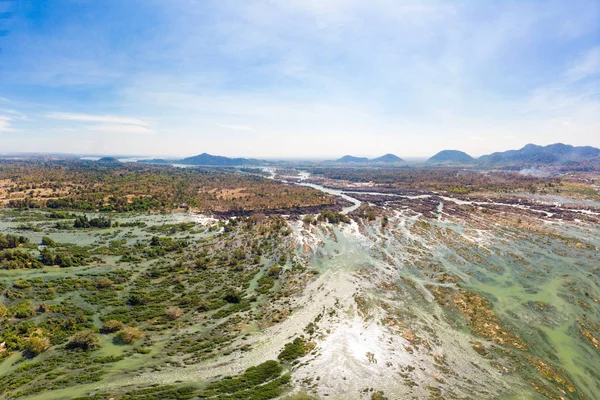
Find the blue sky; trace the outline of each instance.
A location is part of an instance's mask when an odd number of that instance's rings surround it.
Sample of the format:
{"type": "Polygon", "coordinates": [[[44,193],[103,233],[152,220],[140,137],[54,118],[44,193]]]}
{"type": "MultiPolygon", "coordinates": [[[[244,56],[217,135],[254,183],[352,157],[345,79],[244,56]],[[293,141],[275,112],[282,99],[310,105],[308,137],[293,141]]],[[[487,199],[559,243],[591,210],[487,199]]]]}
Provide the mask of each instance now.
{"type": "Polygon", "coordinates": [[[442,149],[455,148],[477,155],[523,146],[528,143],[547,144],[556,142],[600,146],[600,0],[544,1],[511,0],[416,1],[390,0],[18,0],[0,2],[0,34],[0,152],[25,151],[53,151],[113,154],[191,155],[203,152],[232,156],[273,157],[326,157],[347,154],[374,156],[390,152],[403,156],[429,156],[442,149]]]}

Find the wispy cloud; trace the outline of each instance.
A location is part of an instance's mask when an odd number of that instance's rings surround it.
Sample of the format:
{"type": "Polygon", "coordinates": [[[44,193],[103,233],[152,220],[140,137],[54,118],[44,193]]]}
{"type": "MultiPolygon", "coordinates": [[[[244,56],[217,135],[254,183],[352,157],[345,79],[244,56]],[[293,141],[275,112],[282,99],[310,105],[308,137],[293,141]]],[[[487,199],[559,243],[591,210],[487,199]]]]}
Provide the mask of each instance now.
{"type": "Polygon", "coordinates": [[[76,2],[69,6],[49,7],[44,19],[58,21],[39,30],[20,29],[2,54],[10,68],[0,68],[0,95],[19,102],[8,103],[0,97],[0,105],[24,112],[31,120],[20,120],[17,114],[1,111],[4,129],[19,129],[22,146],[32,146],[46,136],[53,146],[80,146],[75,132],[89,132],[89,145],[132,152],[190,154],[202,149],[226,155],[267,156],[322,156],[332,151],[376,154],[390,152],[427,156],[445,147],[460,148],[474,155],[531,142],[563,141],[600,146],[600,84],[597,77],[600,66],[600,3],[596,0],[547,1],[528,0],[500,2],[427,0],[267,0],[172,0],[168,2],[154,0],[133,5],[128,2],[76,2]],[[113,15],[132,15],[126,22],[113,15]],[[156,132],[150,141],[138,137],[156,132]]]}
{"type": "Polygon", "coordinates": [[[600,46],[597,46],[586,52],[583,57],[576,61],[572,67],[566,72],[566,76],[569,81],[572,82],[578,81],[592,76],[600,74],[600,46]]]}
{"type": "Polygon", "coordinates": [[[19,111],[12,109],[8,109],[0,108],[0,114],[3,114],[8,115],[12,118],[18,120],[28,120],[29,118],[23,113],[19,111]]]}
{"type": "Polygon", "coordinates": [[[82,114],[74,113],[54,112],[45,114],[47,118],[63,120],[69,121],[88,122],[122,124],[144,126],[150,126],[148,122],[138,118],[133,118],[110,115],[100,115],[82,114]]]}
{"type": "Polygon", "coordinates": [[[12,127],[11,122],[12,118],[7,116],[1,116],[0,114],[0,132],[11,132],[15,130],[12,127]]]}
{"type": "Polygon", "coordinates": [[[64,121],[70,123],[76,122],[83,123],[83,127],[77,127],[76,129],[100,133],[115,135],[153,135],[155,133],[150,122],[143,119],[113,115],[103,115],[57,112],[44,114],[46,118],[64,121]]]}
{"type": "Polygon", "coordinates": [[[147,128],[143,126],[135,125],[115,125],[101,124],[103,125],[91,126],[87,127],[88,130],[93,131],[105,133],[116,134],[124,134],[147,135],[151,135],[156,133],[151,129],[147,128]]]}

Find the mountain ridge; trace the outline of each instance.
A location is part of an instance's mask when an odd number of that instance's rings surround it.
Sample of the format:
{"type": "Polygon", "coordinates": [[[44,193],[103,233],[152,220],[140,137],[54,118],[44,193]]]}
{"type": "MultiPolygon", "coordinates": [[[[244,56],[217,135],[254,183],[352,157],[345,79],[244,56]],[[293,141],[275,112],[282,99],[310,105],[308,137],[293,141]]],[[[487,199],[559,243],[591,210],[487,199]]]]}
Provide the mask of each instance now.
{"type": "Polygon", "coordinates": [[[458,150],[442,150],[431,157],[426,161],[429,163],[452,163],[469,164],[474,162],[476,159],[466,153],[458,150]]]}
{"type": "Polygon", "coordinates": [[[203,153],[198,155],[185,158],[179,161],[179,163],[187,165],[195,165],[218,166],[230,166],[253,165],[257,165],[265,162],[258,160],[254,159],[238,158],[232,158],[221,156],[217,156],[206,153],[203,153]]]}
{"type": "Polygon", "coordinates": [[[324,164],[382,164],[386,164],[403,163],[404,161],[403,159],[391,153],[388,153],[384,155],[376,158],[370,159],[366,157],[358,157],[350,155],[345,155],[339,159],[323,161],[324,164]]]}
{"type": "Polygon", "coordinates": [[[543,164],[549,165],[570,162],[581,162],[600,157],[600,149],[590,146],[574,146],[561,143],[556,143],[547,146],[543,146],[532,144],[528,144],[517,150],[509,150],[502,152],[496,152],[482,156],[477,159],[477,163],[494,165],[499,164],[524,163],[543,164]]]}
{"type": "MultiPolygon", "coordinates": [[[[484,167],[489,166],[543,165],[548,166],[557,165],[584,165],[588,163],[600,165],[600,149],[592,146],[574,146],[562,143],[556,143],[544,146],[533,144],[528,144],[519,149],[491,153],[475,158],[460,150],[442,150],[428,159],[427,164],[460,164],[484,167]]],[[[272,162],[248,158],[232,158],[204,153],[181,159],[161,159],[143,160],[137,161],[145,163],[166,164],[172,163],[199,166],[243,166],[272,165],[272,162]]],[[[406,163],[403,159],[393,154],[389,153],[372,159],[347,155],[337,159],[322,161],[322,165],[363,165],[367,166],[388,165],[406,163]]]]}
{"type": "Polygon", "coordinates": [[[380,163],[401,163],[405,161],[401,158],[393,154],[389,153],[382,156],[370,160],[371,162],[380,163]]]}

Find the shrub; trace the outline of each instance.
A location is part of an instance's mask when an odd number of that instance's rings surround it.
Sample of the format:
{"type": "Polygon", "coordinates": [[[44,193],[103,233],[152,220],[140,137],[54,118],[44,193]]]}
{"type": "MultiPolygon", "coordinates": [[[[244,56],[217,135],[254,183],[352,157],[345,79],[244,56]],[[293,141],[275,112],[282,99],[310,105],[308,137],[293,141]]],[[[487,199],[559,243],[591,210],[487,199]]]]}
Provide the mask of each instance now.
{"type": "Polygon", "coordinates": [[[9,249],[13,249],[18,247],[21,245],[29,242],[28,238],[21,236],[15,236],[9,234],[5,236],[4,234],[0,233],[0,250],[9,249]]]}
{"type": "Polygon", "coordinates": [[[48,248],[44,248],[40,251],[41,259],[41,260],[44,265],[51,266],[55,265],[55,259],[54,255],[52,251],[48,250],[48,248]]]}
{"type": "Polygon", "coordinates": [[[142,291],[138,291],[133,293],[129,296],[129,303],[132,305],[136,306],[143,305],[147,304],[151,302],[151,298],[149,294],[149,293],[142,291]]]}
{"type": "Polygon", "coordinates": [[[209,385],[207,389],[215,391],[215,393],[233,393],[253,388],[255,386],[261,385],[278,377],[282,373],[283,369],[277,361],[270,360],[259,365],[248,368],[240,377],[229,377],[209,385]]]}
{"type": "Polygon", "coordinates": [[[380,391],[373,393],[371,397],[371,400],[387,400],[388,398],[384,396],[384,393],[380,391]]]}
{"type": "Polygon", "coordinates": [[[10,270],[14,269],[37,268],[42,268],[42,263],[36,258],[28,253],[17,250],[2,250],[0,253],[0,269],[5,269],[10,270]]]}
{"type": "Polygon", "coordinates": [[[27,281],[18,280],[13,283],[13,287],[17,288],[18,289],[26,289],[31,287],[31,283],[27,281]]]}
{"type": "Polygon", "coordinates": [[[80,216],[75,219],[73,227],[79,229],[92,228],[90,227],[97,228],[109,228],[112,226],[112,222],[109,218],[102,216],[89,220],[85,214],[84,216],[80,216]]]}
{"type": "Polygon", "coordinates": [[[113,333],[123,329],[123,322],[115,320],[108,320],[103,323],[102,328],[102,332],[105,333],[113,333]]]}
{"type": "Polygon", "coordinates": [[[83,351],[93,350],[99,347],[100,341],[96,332],[88,329],[76,333],[72,338],[68,345],[68,347],[72,349],[79,348],[85,350],[83,351]]]}
{"type": "Polygon", "coordinates": [[[298,393],[287,397],[283,400],[315,400],[317,399],[313,397],[303,393],[298,393]]]}
{"type": "Polygon", "coordinates": [[[38,308],[38,312],[45,313],[51,311],[51,307],[47,303],[41,302],[38,308]]]}
{"type": "Polygon", "coordinates": [[[223,298],[224,300],[231,304],[237,304],[241,302],[242,298],[242,296],[238,293],[233,291],[229,291],[223,298]]]}
{"type": "Polygon", "coordinates": [[[114,282],[110,279],[106,277],[102,277],[96,281],[96,287],[99,288],[107,288],[111,286],[114,282]]]}
{"type": "Polygon", "coordinates": [[[45,235],[42,239],[41,244],[48,247],[56,247],[59,245],[54,240],[46,236],[45,235]]]}
{"type": "Polygon", "coordinates": [[[72,267],[73,263],[72,258],[67,255],[58,253],[60,254],[55,255],[54,259],[54,263],[59,266],[63,268],[72,267]]]}
{"type": "Polygon", "coordinates": [[[316,225],[317,221],[312,215],[306,215],[302,220],[304,224],[311,225],[316,225]]]}
{"type": "Polygon", "coordinates": [[[173,307],[169,307],[166,312],[168,318],[172,320],[175,320],[179,318],[183,315],[183,310],[180,308],[175,306],[173,307]]]}
{"type": "Polygon", "coordinates": [[[140,339],[145,335],[139,330],[141,329],[134,327],[126,327],[119,331],[116,336],[117,341],[126,344],[131,344],[140,339]]]}
{"type": "Polygon", "coordinates": [[[30,301],[24,301],[10,307],[9,312],[9,313],[13,314],[16,318],[27,318],[35,315],[35,311],[33,310],[32,305],[30,301]]]}
{"type": "Polygon", "coordinates": [[[51,344],[49,339],[45,337],[34,336],[29,338],[26,347],[28,351],[35,355],[39,354],[49,349],[51,344]]]}
{"type": "Polygon", "coordinates": [[[314,347],[314,343],[308,342],[303,338],[299,337],[301,338],[296,338],[293,342],[287,343],[282,351],[278,356],[279,360],[286,362],[292,362],[299,358],[303,357],[309,353],[314,347]]]}
{"type": "Polygon", "coordinates": [[[318,221],[326,221],[332,224],[337,224],[341,222],[344,223],[350,223],[350,218],[346,215],[330,211],[325,210],[320,213],[318,217],[318,221]]]}

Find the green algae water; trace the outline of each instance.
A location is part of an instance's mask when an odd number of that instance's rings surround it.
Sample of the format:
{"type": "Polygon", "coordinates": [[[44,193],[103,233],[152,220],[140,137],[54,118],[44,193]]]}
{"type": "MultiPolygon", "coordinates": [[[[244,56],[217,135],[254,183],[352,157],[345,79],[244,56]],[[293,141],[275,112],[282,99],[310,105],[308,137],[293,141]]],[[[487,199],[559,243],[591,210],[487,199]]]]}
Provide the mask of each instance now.
{"type": "MultiPolygon", "coordinates": [[[[0,395],[4,398],[67,399],[93,394],[118,397],[132,388],[148,388],[152,385],[190,385],[200,391],[211,382],[277,358],[281,349],[295,337],[306,337],[315,349],[299,363],[288,367],[293,376],[289,391],[307,391],[316,398],[357,399],[380,390],[390,399],[437,398],[540,399],[550,398],[595,399],[600,392],[600,353],[593,345],[600,336],[600,234],[595,227],[581,223],[552,223],[529,230],[474,215],[452,214],[436,199],[431,201],[433,218],[404,205],[387,204],[374,221],[354,217],[350,224],[308,224],[292,220],[276,222],[286,232],[256,256],[256,269],[244,279],[240,294],[253,301],[236,305],[211,297],[218,307],[212,311],[208,302],[195,303],[185,324],[164,320],[164,305],[150,322],[130,321],[132,325],[144,326],[145,337],[133,346],[116,342],[114,333],[101,335],[97,351],[70,353],[59,345],[33,358],[16,351],[0,363],[0,384],[13,382],[22,367],[51,360],[55,351],[75,358],[54,360],[61,375],[55,377],[48,371],[0,395]],[[35,386],[38,379],[53,383],[53,379],[70,379],[70,385],[47,390],[35,386]],[[192,361],[176,349],[213,348],[192,361]],[[224,345],[206,343],[205,337],[218,336],[224,345]],[[79,383],[73,371],[96,381],[79,383]],[[268,280],[271,267],[279,265],[282,270],[268,280]],[[31,388],[44,391],[19,394],[18,390],[31,388]]],[[[29,292],[14,289],[16,281],[31,281],[36,288],[30,300],[36,304],[71,304],[91,313],[90,323],[98,330],[109,311],[114,318],[132,307],[127,303],[129,293],[158,286],[181,296],[183,271],[189,274],[223,268],[210,279],[218,281],[229,272],[241,277],[245,272],[229,258],[241,237],[257,235],[252,225],[242,228],[191,214],[114,216],[122,223],[145,223],[125,228],[64,232],[52,228],[41,212],[17,217],[12,213],[0,221],[3,232],[27,234],[35,244],[45,236],[89,250],[109,248],[121,254],[96,254],[96,262],[83,266],[0,271],[5,290],[28,299],[29,292]],[[128,257],[129,252],[143,249],[157,235],[188,241],[190,248],[146,259],[128,257]],[[89,284],[102,276],[112,276],[117,293],[102,299],[89,284]],[[59,291],[46,301],[43,287],[46,282],[59,282],[59,291]],[[20,219],[39,226],[39,231],[19,231],[20,219]],[[223,246],[210,267],[206,266],[212,246],[223,246]],[[194,225],[183,232],[175,228],[181,223],[194,225]],[[158,275],[161,267],[169,269],[165,276],[158,275]]],[[[190,275],[199,288],[193,290],[204,295],[202,279],[190,275]]],[[[1,304],[15,305],[16,299],[5,297],[1,304]]],[[[344,211],[352,216],[360,201],[344,211]]],[[[403,201],[427,202],[427,196],[403,201]]],[[[43,314],[33,317],[32,322],[42,322],[43,314]]],[[[471,207],[465,202],[454,207],[471,207]]]]}

